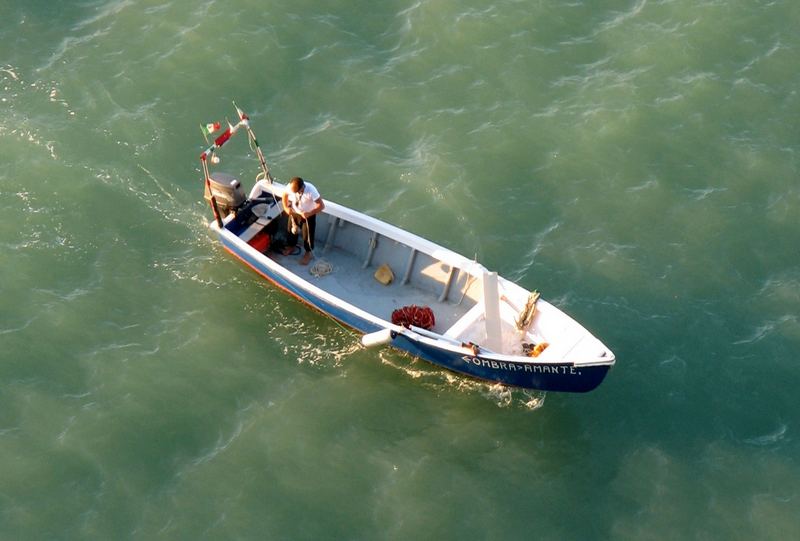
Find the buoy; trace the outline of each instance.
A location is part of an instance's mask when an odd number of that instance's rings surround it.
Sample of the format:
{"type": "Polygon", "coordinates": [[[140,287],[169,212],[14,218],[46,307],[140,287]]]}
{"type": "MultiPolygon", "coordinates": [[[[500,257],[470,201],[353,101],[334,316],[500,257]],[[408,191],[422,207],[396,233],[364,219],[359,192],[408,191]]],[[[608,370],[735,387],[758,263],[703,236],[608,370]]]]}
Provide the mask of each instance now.
{"type": "Polygon", "coordinates": [[[385,344],[392,340],[392,331],[389,329],[381,329],[381,330],[363,335],[361,339],[362,346],[369,347],[376,346],[385,344]]]}

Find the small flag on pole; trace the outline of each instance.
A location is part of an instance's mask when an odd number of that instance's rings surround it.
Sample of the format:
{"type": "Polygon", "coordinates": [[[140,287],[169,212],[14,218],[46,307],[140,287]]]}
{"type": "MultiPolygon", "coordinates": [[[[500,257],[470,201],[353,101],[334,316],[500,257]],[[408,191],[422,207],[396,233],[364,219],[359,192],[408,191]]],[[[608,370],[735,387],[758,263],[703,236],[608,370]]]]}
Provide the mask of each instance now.
{"type": "Polygon", "coordinates": [[[201,124],[200,128],[206,142],[208,145],[209,141],[208,136],[214,132],[220,129],[221,125],[219,122],[213,122],[203,125],[201,124]]]}
{"type": "Polygon", "coordinates": [[[209,135],[220,129],[221,125],[219,122],[213,122],[205,125],[201,127],[205,135],[209,135]]]}

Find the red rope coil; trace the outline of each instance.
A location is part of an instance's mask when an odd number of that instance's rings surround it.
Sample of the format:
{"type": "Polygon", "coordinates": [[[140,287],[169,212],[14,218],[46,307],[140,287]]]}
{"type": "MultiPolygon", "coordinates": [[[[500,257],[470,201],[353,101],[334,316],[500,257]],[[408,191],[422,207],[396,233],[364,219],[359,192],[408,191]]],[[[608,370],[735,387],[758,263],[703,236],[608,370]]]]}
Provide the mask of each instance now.
{"type": "Polygon", "coordinates": [[[426,306],[409,305],[392,311],[391,320],[393,324],[408,327],[412,325],[428,330],[432,329],[435,324],[435,318],[432,309],[426,306]]]}

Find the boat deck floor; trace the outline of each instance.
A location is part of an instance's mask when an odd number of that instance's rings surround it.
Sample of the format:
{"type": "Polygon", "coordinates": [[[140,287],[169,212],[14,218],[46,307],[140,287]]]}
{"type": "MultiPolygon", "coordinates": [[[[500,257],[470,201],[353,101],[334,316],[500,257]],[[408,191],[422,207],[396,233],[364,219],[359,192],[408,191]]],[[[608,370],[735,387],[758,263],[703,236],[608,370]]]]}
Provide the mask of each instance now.
{"type": "Polygon", "coordinates": [[[374,276],[376,268],[372,266],[364,269],[360,260],[337,247],[332,247],[326,252],[318,248],[315,259],[307,266],[300,265],[301,254],[288,256],[277,254],[269,254],[276,262],[323,290],[341,299],[382,319],[391,320],[392,310],[409,305],[428,306],[433,310],[436,322],[433,331],[444,332],[449,328],[469,310],[475,302],[467,297],[460,302],[458,297],[440,302],[437,294],[423,291],[409,284],[401,284],[398,276],[390,285],[384,285],[376,280],[374,276]],[[317,277],[311,273],[314,265],[322,261],[329,263],[333,269],[329,274],[317,277]]]}

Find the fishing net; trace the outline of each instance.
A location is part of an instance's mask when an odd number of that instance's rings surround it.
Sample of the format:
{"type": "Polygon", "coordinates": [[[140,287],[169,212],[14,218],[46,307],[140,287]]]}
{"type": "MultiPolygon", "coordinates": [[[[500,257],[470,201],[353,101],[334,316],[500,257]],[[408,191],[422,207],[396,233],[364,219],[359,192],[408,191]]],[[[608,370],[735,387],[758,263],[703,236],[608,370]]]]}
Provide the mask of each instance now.
{"type": "Polygon", "coordinates": [[[435,324],[435,318],[432,309],[426,306],[421,306],[411,305],[397,309],[392,312],[391,319],[392,323],[398,325],[408,327],[412,325],[418,327],[428,330],[432,329],[435,324]]]}

